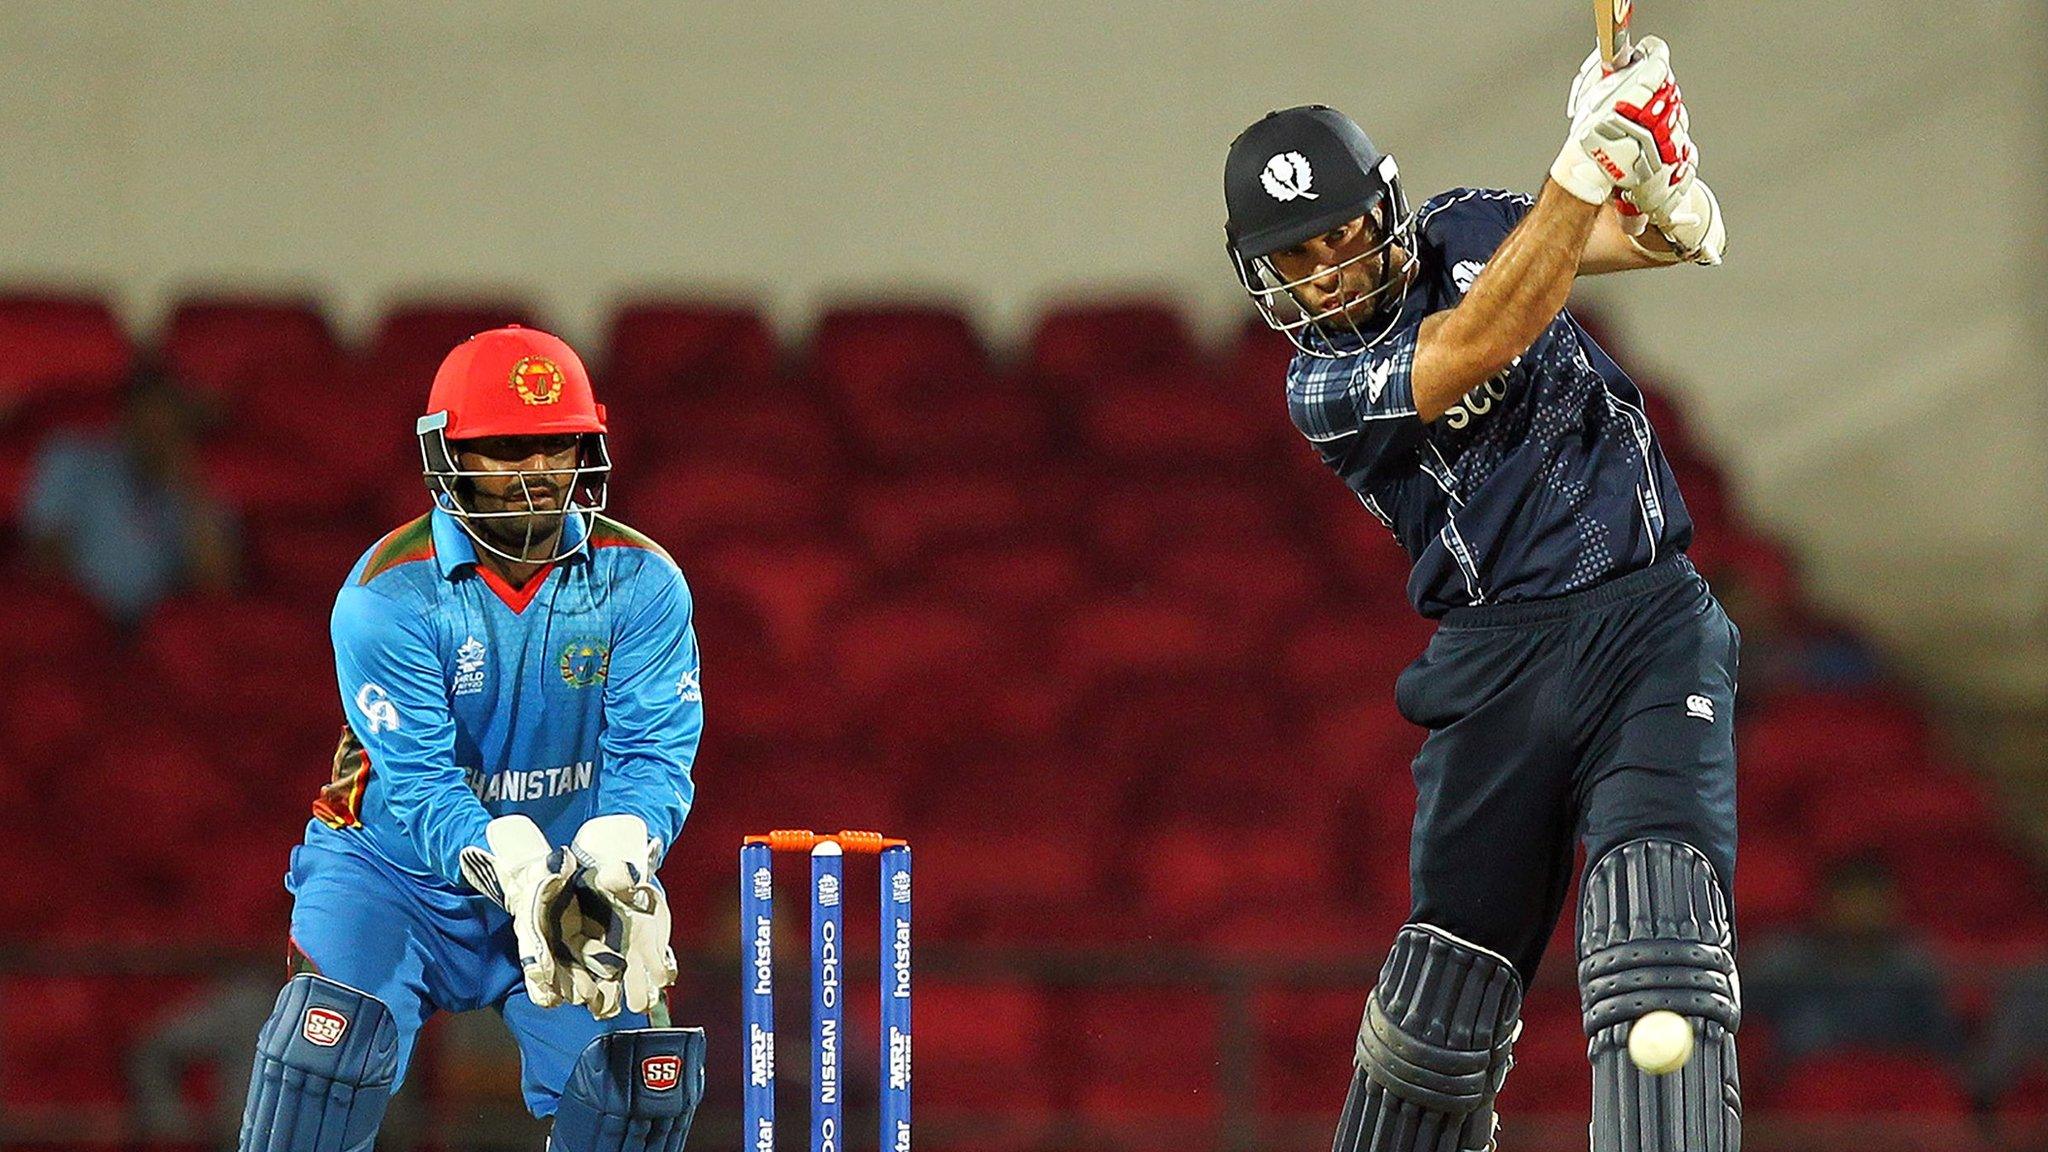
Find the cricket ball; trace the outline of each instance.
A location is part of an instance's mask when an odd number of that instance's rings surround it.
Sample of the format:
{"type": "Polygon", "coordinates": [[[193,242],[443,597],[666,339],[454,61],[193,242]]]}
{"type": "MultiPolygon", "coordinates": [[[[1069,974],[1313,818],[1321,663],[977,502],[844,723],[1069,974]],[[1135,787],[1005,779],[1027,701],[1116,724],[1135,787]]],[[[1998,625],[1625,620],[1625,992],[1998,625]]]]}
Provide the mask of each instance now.
{"type": "Polygon", "coordinates": [[[1641,1070],[1652,1075],[1665,1075],[1682,1068],[1692,1056],[1695,1044],[1693,1029],[1686,1019],[1671,1011],[1657,1010],[1642,1016],[1631,1026],[1628,1041],[1629,1056],[1641,1070]]]}

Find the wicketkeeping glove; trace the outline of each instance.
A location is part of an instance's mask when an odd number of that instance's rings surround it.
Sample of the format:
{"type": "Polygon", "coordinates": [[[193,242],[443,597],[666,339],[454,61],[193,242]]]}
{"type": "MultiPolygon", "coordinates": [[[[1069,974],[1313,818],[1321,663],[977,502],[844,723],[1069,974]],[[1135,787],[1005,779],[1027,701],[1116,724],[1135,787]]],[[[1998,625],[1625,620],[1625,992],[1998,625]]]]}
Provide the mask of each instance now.
{"type": "Polygon", "coordinates": [[[599,899],[610,913],[612,927],[619,930],[601,946],[586,949],[587,961],[605,970],[618,970],[626,1010],[647,1013],[658,1003],[663,992],[677,980],[678,968],[671,944],[671,913],[654,871],[660,846],[648,836],[645,824],[639,817],[624,814],[594,817],[581,827],[570,845],[582,867],[575,880],[580,890],[599,899]]]}
{"type": "Polygon", "coordinates": [[[548,1008],[594,996],[596,991],[578,978],[582,970],[573,963],[575,956],[562,950],[562,920],[575,906],[575,881],[580,865],[568,848],[552,848],[537,825],[523,814],[497,817],[485,828],[488,850],[471,847],[462,852],[461,867],[465,879],[475,889],[494,900],[510,914],[529,999],[539,1007],[548,1008]]]}

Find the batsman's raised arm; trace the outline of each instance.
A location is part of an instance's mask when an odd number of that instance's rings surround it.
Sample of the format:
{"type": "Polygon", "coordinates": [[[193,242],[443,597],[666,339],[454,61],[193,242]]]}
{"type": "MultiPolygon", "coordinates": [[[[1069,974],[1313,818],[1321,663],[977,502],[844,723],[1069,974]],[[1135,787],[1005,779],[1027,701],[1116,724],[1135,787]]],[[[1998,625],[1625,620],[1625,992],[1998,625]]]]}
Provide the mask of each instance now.
{"type": "Polygon", "coordinates": [[[1459,305],[1425,318],[1418,331],[1411,379],[1417,415],[1425,422],[1436,421],[1465,395],[1505,369],[1535,341],[1564,306],[1600,206],[1579,199],[1547,180],[1534,207],[1501,244],[1459,305]]]}

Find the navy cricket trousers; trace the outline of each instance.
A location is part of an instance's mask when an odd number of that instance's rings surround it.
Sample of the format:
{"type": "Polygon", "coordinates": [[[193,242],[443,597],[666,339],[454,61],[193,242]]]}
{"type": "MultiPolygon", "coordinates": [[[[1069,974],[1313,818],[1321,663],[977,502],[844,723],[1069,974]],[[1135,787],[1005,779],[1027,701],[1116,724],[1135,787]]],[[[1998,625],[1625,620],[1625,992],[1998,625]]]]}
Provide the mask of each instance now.
{"type": "Polygon", "coordinates": [[[1403,715],[1430,732],[1413,766],[1419,801],[1411,842],[1412,920],[1433,924],[1506,956],[1527,982],[1533,978],[1571,885],[1575,843],[1583,842],[1589,863],[1620,843],[1649,836],[1679,840],[1703,850],[1731,895],[1736,851],[1734,716],[1739,634],[1688,560],[1681,555],[1593,589],[1552,600],[1452,610],[1421,656],[1399,676],[1395,699],[1403,715]]]}

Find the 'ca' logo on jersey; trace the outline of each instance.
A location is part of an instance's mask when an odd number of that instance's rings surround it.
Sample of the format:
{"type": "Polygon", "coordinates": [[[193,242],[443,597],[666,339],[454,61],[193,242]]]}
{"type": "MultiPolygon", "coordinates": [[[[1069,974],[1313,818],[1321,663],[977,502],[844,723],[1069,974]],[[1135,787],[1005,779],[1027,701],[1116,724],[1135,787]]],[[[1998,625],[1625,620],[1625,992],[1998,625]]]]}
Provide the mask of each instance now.
{"type": "Polygon", "coordinates": [[[678,698],[684,702],[701,702],[700,669],[690,669],[681,673],[677,686],[678,698]]]}
{"type": "Polygon", "coordinates": [[[371,683],[364,683],[355,695],[355,705],[364,718],[366,730],[372,734],[384,731],[397,731],[400,727],[400,715],[395,705],[381,686],[371,683]]]}
{"type": "Polygon", "coordinates": [[[1274,155],[1267,163],[1261,175],[1261,182],[1266,191],[1277,200],[1287,202],[1298,198],[1314,200],[1319,195],[1311,191],[1313,176],[1308,160],[1298,152],[1286,152],[1274,155]]]}
{"type": "Polygon", "coordinates": [[[599,641],[586,639],[571,642],[563,649],[559,663],[559,671],[564,681],[572,688],[585,688],[603,681],[608,677],[609,646],[599,641]]]}
{"type": "Polygon", "coordinates": [[[563,373],[556,363],[547,357],[535,356],[521,359],[513,367],[510,374],[510,384],[526,405],[548,405],[556,403],[561,397],[565,382],[563,373]]]}

